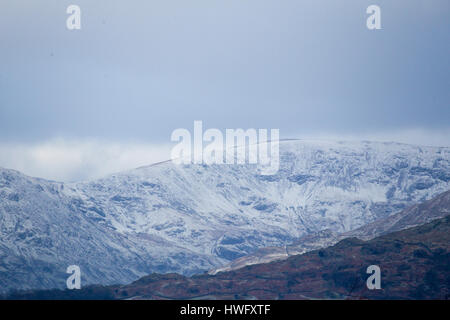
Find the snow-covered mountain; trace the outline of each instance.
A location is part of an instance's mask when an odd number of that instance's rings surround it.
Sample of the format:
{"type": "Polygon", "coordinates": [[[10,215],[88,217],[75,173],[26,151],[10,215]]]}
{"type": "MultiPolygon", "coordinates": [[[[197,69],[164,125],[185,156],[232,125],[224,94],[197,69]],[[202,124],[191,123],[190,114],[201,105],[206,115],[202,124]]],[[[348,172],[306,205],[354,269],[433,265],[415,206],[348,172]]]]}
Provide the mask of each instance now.
{"type": "Polygon", "coordinates": [[[176,272],[187,274],[210,270],[263,247],[282,246],[304,236],[325,230],[338,233],[350,231],[399,211],[411,204],[426,200],[450,188],[450,148],[424,147],[393,143],[308,141],[296,140],[281,142],[280,147],[280,171],[272,176],[259,175],[255,165],[175,165],[170,161],[117,174],[93,181],[74,183],[63,183],[28,177],[13,170],[0,169],[0,291],[11,289],[63,287],[67,278],[66,267],[75,263],[81,267],[83,283],[126,283],[153,272],[176,272]]]}

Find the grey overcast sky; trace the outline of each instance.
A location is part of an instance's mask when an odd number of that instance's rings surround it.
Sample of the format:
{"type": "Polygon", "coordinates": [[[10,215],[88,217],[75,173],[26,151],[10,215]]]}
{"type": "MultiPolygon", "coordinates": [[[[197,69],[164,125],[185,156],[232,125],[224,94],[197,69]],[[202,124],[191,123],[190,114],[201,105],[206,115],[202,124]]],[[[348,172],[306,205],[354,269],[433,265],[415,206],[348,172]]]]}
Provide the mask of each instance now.
{"type": "Polygon", "coordinates": [[[323,136],[362,136],[375,133],[387,140],[396,140],[400,132],[415,132],[407,142],[418,136],[421,144],[450,144],[450,1],[446,0],[198,0],[117,1],[109,0],[1,0],[0,5],[0,142],[7,146],[32,145],[60,139],[74,141],[98,140],[119,143],[125,141],[159,144],[169,143],[172,130],[180,127],[191,129],[194,120],[202,120],[207,128],[279,128],[282,137],[323,136]],[[81,30],[69,31],[66,27],[66,9],[71,3],[81,7],[81,30]],[[380,5],[382,30],[368,30],[366,8],[372,4],[380,5]]]}

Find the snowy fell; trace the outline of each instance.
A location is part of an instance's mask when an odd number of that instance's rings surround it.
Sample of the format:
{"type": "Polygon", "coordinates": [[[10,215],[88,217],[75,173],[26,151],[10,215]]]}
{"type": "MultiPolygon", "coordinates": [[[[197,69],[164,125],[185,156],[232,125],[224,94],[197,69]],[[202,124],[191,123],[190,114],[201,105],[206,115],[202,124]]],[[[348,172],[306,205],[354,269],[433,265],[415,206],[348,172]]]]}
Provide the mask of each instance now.
{"type": "Polygon", "coordinates": [[[351,231],[392,215],[410,205],[424,201],[450,189],[450,148],[424,147],[393,143],[363,142],[338,142],[294,140],[280,143],[280,169],[277,174],[268,176],[260,175],[255,165],[176,165],[169,161],[108,176],[98,180],[73,183],[64,183],[29,177],[13,170],[0,169],[0,290],[64,287],[67,276],[65,272],[68,265],[80,265],[83,285],[90,283],[110,284],[127,283],[147,274],[173,272],[189,275],[220,267],[238,258],[255,252],[258,248],[284,246],[302,238],[322,232],[338,234],[351,231]]]}

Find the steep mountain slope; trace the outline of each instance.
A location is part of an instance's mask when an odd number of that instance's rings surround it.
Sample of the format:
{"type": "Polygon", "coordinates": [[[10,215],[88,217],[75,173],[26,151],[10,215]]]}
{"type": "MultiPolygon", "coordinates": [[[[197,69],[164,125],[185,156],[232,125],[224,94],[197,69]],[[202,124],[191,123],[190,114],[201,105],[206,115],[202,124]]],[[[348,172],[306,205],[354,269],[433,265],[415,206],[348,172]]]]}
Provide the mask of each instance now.
{"type": "Polygon", "coordinates": [[[176,299],[450,299],[450,215],[424,225],[392,233],[366,241],[355,238],[347,238],[330,247],[290,257],[287,260],[249,266],[238,270],[211,275],[199,275],[188,278],[177,274],[153,274],[142,278],[128,285],[105,287],[97,286],[79,290],[23,292],[7,297],[9,299],[176,299]],[[367,266],[376,265],[381,269],[381,290],[369,290],[365,284],[368,277],[367,266]]]}
{"type": "Polygon", "coordinates": [[[116,231],[93,214],[92,209],[80,209],[80,200],[64,194],[65,184],[27,177],[10,170],[1,170],[0,175],[0,291],[11,289],[44,288],[63,287],[68,276],[65,272],[68,266],[73,264],[81,266],[84,283],[96,283],[111,284],[145,275],[149,270],[189,272],[197,272],[218,263],[213,257],[190,252],[188,248],[167,241],[155,235],[123,234],[116,231]],[[185,261],[183,269],[179,267],[179,261],[185,261]]]}
{"type": "Polygon", "coordinates": [[[175,272],[191,274],[217,267],[262,247],[282,246],[295,240],[327,229],[340,233],[350,231],[396,212],[411,204],[426,200],[450,188],[450,148],[421,147],[391,143],[355,142],[286,141],[280,144],[280,171],[274,176],[261,176],[254,165],[191,165],[177,166],[169,162],[137,169],[93,181],[74,183],[61,183],[27,177],[12,170],[0,169],[0,290],[65,286],[65,270],[68,265],[77,264],[81,267],[83,283],[126,283],[152,272],[175,272]]]}
{"type": "Polygon", "coordinates": [[[430,200],[423,203],[414,205],[395,214],[382,218],[351,231],[342,233],[334,232],[328,229],[315,233],[303,236],[291,244],[281,247],[272,247],[262,248],[251,254],[237,259],[224,266],[209,271],[210,274],[215,274],[219,272],[235,270],[253,264],[267,263],[273,261],[286,259],[290,256],[301,254],[310,251],[330,246],[345,238],[357,237],[358,239],[368,240],[378,236],[392,232],[406,229],[414,226],[421,225],[436,219],[450,215],[450,191],[447,191],[430,200]]]}
{"type": "Polygon", "coordinates": [[[414,205],[398,213],[363,226],[353,231],[347,232],[342,236],[349,237],[357,237],[364,240],[370,239],[380,235],[402,230],[429,222],[438,218],[444,217],[450,214],[450,191],[447,191],[426,202],[414,205]]]}

